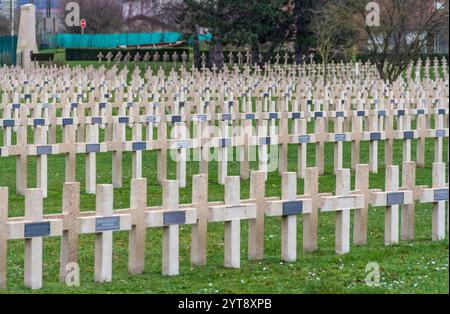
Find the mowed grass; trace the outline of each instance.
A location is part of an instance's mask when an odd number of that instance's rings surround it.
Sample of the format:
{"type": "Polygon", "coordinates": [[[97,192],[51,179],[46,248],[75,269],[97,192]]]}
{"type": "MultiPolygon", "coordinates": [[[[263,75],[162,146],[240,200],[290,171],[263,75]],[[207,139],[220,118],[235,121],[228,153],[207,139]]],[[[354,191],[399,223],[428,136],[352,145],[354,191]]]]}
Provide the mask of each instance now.
{"type": "MultiPolygon", "coordinates": [[[[257,262],[247,260],[247,221],[241,222],[241,268],[237,270],[223,268],[224,235],[223,223],[208,224],[208,256],[207,267],[190,267],[190,226],[180,227],[180,275],[175,277],[161,276],[162,250],[162,232],[160,228],[147,230],[145,274],[135,276],[128,276],[128,232],[114,232],[113,267],[113,282],[100,284],[94,282],[94,265],[95,237],[91,235],[80,235],[79,245],[80,287],[70,287],[58,282],[60,249],[60,238],[44,238],[44,288],[34,292],[25,288],[23,283],[24,261],[24,241],[8,241],[8,289],[0,293],[66,293],[81,294],[104,293],[345,293],[449,293],[448,261],[449,257],[448,239],[438,242],[431,242],[431,226],[432,204],[416,204],[416,232],[414,241],[401,241],[399,245],[384,247],[384,208],[371,208],[369,212],[368,245],[360,247],[351,244],[351,253],[338,257],[334,252],[335,213],[319,213],[318,252],[302,253],[302,217],[298,216],[298,261],[293,263],[280,263],[281,218],[266,218],[265,229],[265,255],[263,261],[257,262]],[[379,263],[381,275],[380,287],[370,287],[365,284],[367,263],[379,263]]],[[[49,192],[44,204],[45,214],[61,213],[64,176],[64,156],[49,156],[49,192]]],[[[15,157],[0,158],[0,185],[10,189],[9,217],[24,216],[24,197],[16,195],[15,180],[15,157]]],[[[148,183],[148,206],[161,205],[162,190],[156,179],[157,167],[156,152],[143,152],[143,174],[148,183]]],[[[131,153],[123,153],[123,188],[114,190],[114,209],[129,208],[131,173],[131,153]]],[[[335,177],[333,173],[333,144],[326,144],[325,174],[320,177],[320,192],[335,192],[335,177]]],[[[426,141],[426,166],[417,170],[417,185],[432,185],[432,162],[434,158],[434,144],[432,138],[426,141]]],[[[84,175],[85,169],[83,156],[77,156],[77,179],[81,184],[81,210],[86,211],[95,211],[95,195],[85,195],[84,175]]],[[[112,153],[97,154],[97,183],[111,183],[112,153]]],[[[209,166],[209,201],[223,200],[224,187],[217,183],[217,162],[211,162],[209,166]]],[[[370,188],[384,188],[385,175],[384,166],[384,144],[379,143],[379,173],[370,175],[370,188]]],[[[191,203],[192,176],[198,173],[198,164],[190,161],[187,166],[187,187],[180,190],[180,203],[191,203]]],[[[269,174],[266,186],[266,196],[281,196],[281,177],[275,172],[269,174]]],[[[31,156],[28,168],[29,176],[28,187],[36,187],[36,160],[31,156]]],[[[297,147],[289,146],[289,171],[297,171],[297,147]]],[[[395,141],[394,164],[402,165],[402,141],[395,141]]],[[[344,167],[350,168],[351,153],[350,144],[344,143],[344,167]]],[[[369,143],[361,143],[361,163],[368,163],[369,143]]],[[[249,181],[241,181],[241,199],[249,198],[249,181]]],[[[239,175],[239,162],[229,162],[228,175],[239,175]]],[[[71,66],[99,66],[107,63],[91,62],[66,62],[71,66]]],[[[308,166],[314,166],[315,153],[313,144],[308,147],[308,166]]],[[[176,169],[175,163],[169,160],[168,178],[174,180],[176,169]]],[[[58,51],[56,61],[66,63],[63,51],[58,51]]],[[[303,180],[298,180],[298,194],[303,194],[303,180]]],[[[444,156],[448,156],[448,140],[444,139],[444,156]]],[[[416,141],[412,141],[412,155],[415,159],[416,141]]],[[[163,65],[150,63],[153,70],[163,65]]],[[[251,170],[257,170],[257,164],[252,161],[251,170]]],[[[139,63],[140,70],[144,70],[146,65],[139,63]]],[[[130,73],[136,65],[129,64],[130,73]]],[[[354,185],[354,173],[352,173],[352,188],[354,185]]]]}
{"type": "MultiPolygon", "coordinates": [[[[449,253],[448,241],[431,242],[432,204],[419,204],[416,208],[416,232],[414,241],[401,241],[399,245],[384,247],[384,208],[371,208],[369,218],[368,245],[361,247],[352,245],[350,254],[338,257],[334,252],[335,213],[319,214],[318,252],[306,254],[302,252],[302,217],[298,216],[298,261],[293,263],[280,263],[281,232],[280,227],[280,218],[267,218],[265,225],[265,255],[262,262],[247,261],[247,221],[241,223],[241,269],[227,269],[223,267],[224,235],[223,223],[212,223],[208,225],[208,259],[206,267],[190,267],[190,226],[180,227],[180,275],[175,277],[161,276],[162,250],[162,229],[148,229],[146,241],[146,265],[144,274],[130,277],[127,272],[128,256],[128,232],[114,232],[113,283],[95,283],[93,279],[95,243],[94,235],[81,235],[79,243],[79,263],[81,271],[81,286],[70,287],[58,282],[60,247],[60,238],[45,238],[44,243],[44,289],[32,292],[23,285],[24,265],[24,241],[8,241],[8,288],[5,293],[249,293],[449,293],[448,267],[449,253]],[[379,263],[382,279],[379,287],[366,286],[366,265],[371,262],[379,263]]],[[[44,204],[46,214],[61,212],[64,177],[64,156],[49,156],[49,194],[44,204]]],[[[0,186],[10,187],[9,217],[23,216],[24,212],[24,197],[16,195],[15,182],[15,157],[0,159],[0,186]]],[[[148,206],[160,205],[162,191],[156,180],[157,167],[156,152],[143,152],[143,174],[148,181],[148,206]]],[[[114,190],[114,209],[128,208],[131,176],[131,153],[124,153],[123,164],[123,188],[114,190]]],[[[320,177],[320,192],[333,192],[335,188],[335,177],[333,173],[333,146],[327,143],[325,158],[325,174],[320,177]]],[[[432,180],[431,166],[434,155],[434,144],[432,139],[426,142],[426,167],[417,169],[417,184],[431,186],[432,180]]],[[[83,211],[95,210],[95,196],[84,194],[84,156],[77,156],[77,179],[81,184],[81,207],[83,211]]],[[[111,183],[111,153],[97,154],[97,183],[111,183]]],[[[223,187],[217,183],[217,162],[211,162],[209,169],[209,201],[223,200],[223,187]]],[[[180,190],[180,202],[191,203],[192,176],[198,173],[198,163],[189,161],[187,168],[187,187],[180,190]]],[[[380,142],[379,153],[379,173],[370,175],[370,188],[384,188],[384,145],[380,142]]],[[[278,172],[269,173],[266,189],[266,196],[281,196],[281,184],[278,172]]],[[[297,171],[297,147],[289,146],[289,171],[297,171]]],[[[29,160],[29,187],[35,187],[36,161],[32,156],[29,160]]],[[[395,164],[402,164],[402,141],[395,141],[395,164]]],[[[350,143],[344,143],[344,166],[350,168],[351,153],[350,143]]],[[[368,163],[368,143],[361,143],[361,163],[368,163]]],[[[249,198],[249,181],[241,181],[241,199],[249,198]]],[[[230,162],[228,175],[239,175],[239,162],[230,162]]],[[[175,178],[175,162],[169,161],[168,179],[175,178]]],[[[314,145],[308,148],[309,166],[314,166],[314,145]]],[[[298,180],[298,195],[303,193],[303,180],[298,180]]],[[[445,138],[444,155],[448,155],[448,140],[445,138]]],[[[415,140],[412,146],[412,156],[415,156],[415,140]]],[[[256,163],[251,163],[251,169],[257,169],[256,163]]]]}

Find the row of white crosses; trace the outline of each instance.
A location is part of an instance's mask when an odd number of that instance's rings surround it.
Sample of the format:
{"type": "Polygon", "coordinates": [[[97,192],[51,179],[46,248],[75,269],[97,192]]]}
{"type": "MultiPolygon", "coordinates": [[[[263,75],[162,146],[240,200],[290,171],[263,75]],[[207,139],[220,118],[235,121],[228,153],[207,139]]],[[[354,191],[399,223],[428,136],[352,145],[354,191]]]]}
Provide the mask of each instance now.
{"type": "Polygon", "coordinates": [[[251,173],[250,199],[242,201],[240,194],[240,177],[226,177],[224,202],[208,202],[208,176],[203,174],[193,176],[193,204],[179,205],[179,182],[173,180],[163,181],[163,207],[147,207],[147,179],[132,179],[129,209],[113,210],[113,185],[98,185],[96,189],[96,212],[80,212],[80,183],[65,183],[64,188],[62,214],[43,215],[43,189],[27,189],[25,195],[25,217],[8,218],[8,189],[0,188],[0,263],[0,288],[6,288],[7,260],[7,240],[25,239],[25,286],[36,290],[42,287],[43,255],[43,239],[47,237],[61,237],[60,280],[64,282],[68,263],[78,262],[78,234],[95,234],[95,265],[94,280],[100,282],[112,281],[113,231],[129,231],[129,273],[133,275],[141,274],[145,267],[145,250],[146,228],[163,227],[162,274],[171,276],[179,274],[179,225],[192,224],[191,261],[193,265],[206,265],[207,223],[224,222],[224,267],[239,268],[241,261],[241,220],[249,220],[249,234],[248,239],[250,260],[261,260],[264,255],[264,217],[281,216],[281,260],[289,262],[297,261],[297,215],[303,215],[303,250],[309,253],[317,250],[318,212],[336,212],[336,254],[347,254],[350,250],[350,220],[351,210],[355,211],[353,242],[357,245],[367,244],[368,206],[385,207],[385,246],[399,243],[399,206],[402,206],[402,239],[408,240],[414,237],[414,202],[433,203],[432,226],[432,241],[445,239],[445,204],[448,200],[448,186],[445,182],[445,163],[433,163],[433,188],[415,186],[415,162],[407,162],[403,167],[403,188],[399,183],[399,166],[387,166],[385,191],[369,189],[368,171],[369,165],[357,165],[355,190],[351,191],[349,169],[336,169],[336,195],[318,193],[319,169],[310,167],[306,170],[304,195],[297,196],[297,174],[290,172],[282,173],[282,199],[265,197],[264,171],[256,171],[251,173]]]}
{"type": "MultiPolygon", "coordinates": [[[[133,151],[133,178],[142,178],[142,151],[159,149],[158,168],[158,181],[165,179],[167,156],[165,151],[173,147],[180,151],[181,160],[177,164],[177,175],[182,188],[186,183],[186,155],[189,148],[202,147],[203,143],[195,143],[185,137],[166,144],[166,122],[175,124],[186,123],[184,119],[185,115],[177,115],[167,116],[168,121],[162,121],[155,115],[139,116],[131,113],[131,116],[105,117],[92,117],[86,127],[86,140],[79,144],[75,144],[73,118],[63,118],[63,143],[50,145],[46,145],[48,128],[43,118],[32,118],[35,132],[35,145],[26,144],[26,126],[17,126],[18,144],[10,147],[4,147],[1,151],[2,156],[17,155],[17,191],[22,194],[26,186],[26,161],[28,155],[36,155],[38,159],[38,187],[42,187],[46,197],[47,183],[47,154],[66,154],[66,181],[73,181],[75,170],[75,153],[86,153],[86,192],[95,193],[96,162],[95,157],[99,152],[113,151],[113,183],[115,187],[121,187],[122,177],[122,151],[133,151]],[[111,142],[99,143],[99,125],[103,120],[110,121],[109,128],[114,134],[111,142]],[[132,126],[132,142],[124,141],[125,127],[131,121],[135,122],[132,126]],[[153,141],[153,126],[156,122],[159,128],[157,141],[153,141]],[[147,127],[147,141],[142,142],[142,123],[147,127]]],[[[298,144],[299,176],[301,177],[306,167],[306,143],[316,143],[316,163],[322,174],[324,169],[324,142],[334,142],[335,150],[335,170],[342,167],[343,157],[343,142],[352,141],[352,165],[360,159],[354,157],[359,154],[359,147],[353,144],[362,140],[370,140],[370,172],[378,172],[378,140],[386,139],[385,164],[392,164],[393,148],[393,139],[403,140],[403,162],[411,161],[411,140],[419,134],[422,136],[418,142],[418,156],[425,153],[423,140],[430,137],[435,139],[435,161],[443,161],[443,138],[448,136],[448,129],[441,129],[446,110],[439,110],[436,115],[436,126],[440,129],[396,131],[397,135],[392,129],[393,117],[381,115],[386,124],[386,131],[341,133],[344,115],[338,115],[334,117],[336,133],[324,133],[325,119],[321,111],[315,112],[315,134],[304,134],[307,119],[299,119],[301,112],[289,113],[287,117],[276,112],[259,114],[259,131],[263,130],[263,134],[255,134],[247,144],[242,137],[218,138],[214,146],[218,147],[220,153],[219,182],[223,184],[227,173],[227,156],[229,147],[239,147],[245,151],[251,146],[259,146],[260,170],[267,170],[267,148],[271,145],[281,145],[279,172],[286,170],[287,144],[298,144]],[[294,131],[299,130],[299,134],[288,136],[287,121],[290,116],[294,121],[294,131]],[[274,134],[274,124],[278,119],[281,130],[278,134],[274,134]]],[[[218,120],[222,125],[223,134],[227,135],[227,125],[233,117],[232,113],[218,114],[218,120]]],[[[204,114],[194,116],[200,122],[208,125],[208,116],[204,114]]],[[[243,168],[248,168],[248,156],[244,156],[243,168]]],[[[256,114],[246,114],[246,119],[255,120],[256,114]]],[[[3,120],[5,128],[13,128],[8,120],[3,120]]],[[[377,117],[368,116],[371,126],[377,117]]],[[[352,121],[358,123],[359,116],[355,116],[352,121]]]]}
{"type": "MultiPolygon", "coordinates": [[[[84,126],[90,122],[93,117],[103,119],[101,126],[105,129],[105,123],[110,124],[114,123],[116,117],[126,116],[126,108],[130,106],[130,110],[137,113],[134,123],[145,123],[145,115],[139,115],[140,109],[143,108],[147,111],[151,104],[133,103],[125,103],[119,106],[119,116],[112,116],[113,104],[105,103],[100,103],[97,105],[88,107],[78,103],[73,103],[69,105],[74,109],[65,116],[57,117],[54,109],[44,112],[44,115],[40,114],[39,110],[34,109],[38,106],[24,105],[18,106],[16,118],[14,120],[7,115],[2,118],[2,126],[5,132],[5,144],[10,146],[12,131],[17,131],[17,126],[36,126],[35,121],[28,118],[27,114],[28,108],[33,109],[34,114],[34,118],[43,120],[42,124],[49,127],[49,137],[52,144],[55,140],[56,128],[74,124],[78,128],[79,138],[82,138],[84,133],[84,126]],[[91,116],[84,116],[84,110],[89,107],[91,110],[91,116]],[[100,111],[96,110],[98,107],[102,108],[100,111]]],[[[425,119],[426,125],[420,124],[417,128],[425,129],[431,126],[431,118],[436,117],[436,128],[445,126],[448,119],[448,104],[445,108],[441,106],[436,109],[428,108],[421,108],[409,110],[389,110],[381,109],[373,111],[359,110],[343,110],[339,111],[317,110],[311,111],[306,108],[302,110],[302,112],[292,109],[292,113],[302,113],[305,118],[314,119],[325,118],[326,121],[339,119],[344,119],[344,128],[349,129],[351,120],[356,116],[361,122],[354,127],[361,129],[368,123],[363,123],[364,119],[379,117],[371,123],[371,129],[380,129],[385,125],[384,116],[392,116],[401,123],[395,129],[402,131],[410,129],[410,124],[412,119],[425,119]],[[404,126],[403,120],[408,123],[404,126]]],[[[236,121],[247,119],[245,114],[255,114],[257,120],[263,114],[267,114],[267,111],[262,111],[258,108],[256,112],[249,110],[244,112],[242,116],[238,114],[232,118],[236,121]]],[[[298,108],[297,102],[293,102],[292,108],[298,108]]],[[[191,108],[192,101],[186,104],[191,108]]],[[[267,98],[262,98],[265,104],[267,98]]],[[[187,111],[185,115],[192,114],[187,111]]],[[[287,108],[280,111],[285,112],[287,108]]],[[[112,131],[106,129],[107,133],[112,131]]],[[[256,101],[257,105],[261,102],[256,101]]],[[[278,105],[281,106],[281,100],[278,105]]]]}
{"type": "MultiPolygon", "coordinates": [[[[362,86],[342,80],[324,88],[312,80],[295,78],[290,76],[291,70],[276,71],[272,70],[269,77],[261,76],[254,78],[254,73],[244,71],[237,76],[232,76],[226,71],[212,74],[212,94],[216,91],[224,81],[230,82],[229,76],[231,76],[231,87],[237,91],[252,88],[258,93],[258,89],[263,90],[279,80],[278,87],[297,85],[299,92],[297,96],[301,96],[306,91],[311,91],[318,100],[320,93],[326,90],[331,91],[332,100],[338,98],[343,90],[349,91],[349,98],[360,99],[362,94],[364,99],[369,99],[369,95],[376,99],[381,95],[385,97],[404,98],[407,103],[423,96],[419,93],[425,93],[425,98],[432,97],[441,94],[444,100],[448,94],[445,90],[445,81],[430,82],[426,81],[422,84],[418,82],[406,87],[395,82],[392,87],[387,86],[374,76],[366,78],[362,86]],[[404,92],[407,88],[408,92],[404,92]]],[[[126,72],[120,71],[116,68],[111,72],[119,72],[120,80],[111,75],[112,82],[101,77],[107,71],[103,68],[96,70],[92,68],[86,69],[77,68],[69,71],[66,67],[60,74],[56,69],[50,75],[45,69],[29,74],[30,78],[25,76],[23,80],[24,86],[24,94],[17,91],[9,93],[9,88],[7,88],[6,96],[2,101],[3,105],[9,99],[17,103],[21,99],[25,99],[33,103],[37,103],[39,98],[42,102],[48,102],[55,94],[63,100],[72,94],[68,90],[74,90],[74,97],[72,101],[89,98],[92,103],[91,95],[95,94],[96,101],[101,101],[99,93],[103,88],[104,94],[114,94],[126,85],[126,72]],[[84,76],[88,78],[94,77],[93,81],[80,82],[79,78],[84,76]],[[49,85],[56,88],[53,93],[44,96],[46,90],[50,89],[49,85]],[[37,74],[46,75],[46,84],[42,83],[42,79],[37,74]],[[61,80],[60,76],[73,78],[73,80],[61,80]]],[[[174,76],[170,75],[170,79],[163,79],[159,81],[160,85],[165,84],[168,93],[175,90],[182,80],[195,83],[188,88],[190,92],[196,91],[199,85],[204,85],[204,76],[200,73],[191,73],[185,72],[179,73],[173,72],[174,76]]],[[[141,76],[139,72],[134,71],[130,89],[141,96],[145,96],[152,87],[148,85],[142,84],[142,80],[135,79],[141,76]]],[[[146,72],[145,77],[152,82],[153,73],[146,72]]],[[[124,97],[120,98],[120,92],[115,98],[120,102],[124,101],[124,97]]],[[[342,66],[342,77],[349,64],[342,66]]],[[[14,81],[13,87],[18,84],[14,81]]],[[[156,77],[160,78],[158,73],[156,77]]]]}

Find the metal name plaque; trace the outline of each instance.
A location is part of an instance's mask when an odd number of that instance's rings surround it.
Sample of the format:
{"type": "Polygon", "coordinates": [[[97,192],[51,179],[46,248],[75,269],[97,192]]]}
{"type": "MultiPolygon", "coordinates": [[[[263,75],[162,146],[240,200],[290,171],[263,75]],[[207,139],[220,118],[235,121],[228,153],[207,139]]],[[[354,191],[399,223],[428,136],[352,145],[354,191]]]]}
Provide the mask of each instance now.
{"type": "Polygon", "coordinates": [[[449,192],[448,188],[446,189],[439,189],[434,191],[434,200],[435,202],[444,201],[448,201],[449,199],[449,192]]]}
{"type": "Polygon", "coordinates": [[[381,140],[381,133],[379,132],[372,132],[374,133],[370,133],[370,140],[373,141],[377,141],[381,140]]]}
{"type": "Polygon", "coordinates": [[[100,117],[92,117],[91,122],[93,124],[101,124],[102,122],[102,118],[100,117]]]}
{"type": "Polygon", "coordinates": [[[294,119],[300,119],[301,117],[301,113],[299,112],[293,112],[292,115],[292,119],[296,120],[294,119]]]}
{"type": "Polygon", "coordinates": [[[346,141],[346,134],[335,134],[335,141],[337,142],[346,141]]]}
{"type": "Polygon", "coordinates": [[[360,117],[364,117],[365,115],[365,111],[357,111],[357,116],[360,117]]]}
{"type": "Polygon", "coordinates": [[[220,147],[227,147],[231,146],[231,139],[227,138],[225,139],[220,139],[219,142],[220,147]]]}
{"type": "Polygon", "coordinates": [[[425,114],[425,110],[423,109],[418,109],[417,112],[418,115],[424,115],[425,114]]]}
{"type": "Polygon", "coordinates": [[[38,119],[34,119],[34,126],[41,126],[45,125],[45,119],[40,119],[40,118],[38,119]]]}
{"type": "Polygon", "coordinates": [[[445,137],[445,132],[446,134],[445,130],[436,130],[435,135],[436,133],[436,137],[445,137]]]}
{"type": "Polygon", "coordinates": [[[52,154],[52,146],[38,146],[36,152],[37,155],[45,155],[52,154]]]}
{"type": "Polygon", "coordinates": [[[398,205],[403,205],[404,203],[404,193],[402,192],[392,192],[394,193],[389,193],[387,196],[387,206],[398,205]]]}
{"type": "Polygon", "coordinates": [[[200,114],[196,116],[197,121],[206,121],[207,119],[207,115],[203,114],[200,114]]]}
{"type": "Polygon", "coordinates": [[[254,120],[255,118],[255,114],[251,113],[245,115],[245,119],[250,120],[254,120]]]}
{"type": "Polygon", "coordinates": [[[271,138],[269,137],[263,137],[259,139],[260,145],[271,145],[271,138]]]}
{"type": "Polygon", "coordinates": [[[14,127],[15,125],[15,120],[10,119],[8,120],[3,120],[3,126],[6,127],[14,127]]]}
{"type": "Polygon", "coordinates": [[[132,143],[132,150],[135,151],[139,151],[146,150],[146,143],[144,142],[136,142],[132,143]]]}
{"type": "Polygon", "coordinates": [[[180,115],[176,115],[171,117],[171,121],[172,123],[176,123],[181,122],[182,118],[180,115]]]}
{"type": "Polygon", "coordinates": [[[123,124],[128,124],[129,122],[129,117],[119,117],[118,119],[118,123],[123,124]]]}
{"type": "Polygon", "coordinates": [[[25,224],[24,233],[24,237],[27,238],[38,237],[42,237],[49,236],[50,234],[50,222],[38,222],[36,223],[31,223],[25,224]]]}
{"type": "Polygon", "coordinates": [[[188,140],[179,140],[181,141],[177,141],[177,149],[188,148],[190,147],[190,141],[188,140]]]}
{"type": "Polygon", "coordinates": [[[336,117],[344,117],[344,112],[343,111],[340,111],[336,112],[336,117]]]}
{"type": "Polygon", "coordinates": [[[223,121],[228,121],[232,119],[232,118],[231,114],[222,114],[221,119],[223,121]]]}
{"type": "Polygon", "coordinates": [[[438,115],[445,115],[446,114],[446,110],[444,109],[438,109],[438,115]]]}
{"type": "Polygon", "coordinates": [[[386,111],[384,110],[379,110],[378,112],[378,116],[386,116],[386,111]]]}
{"type": "Polygon", "coordinates": [[[146,116],[146,122],[148,123],[152,123],[156,122],[156,116],[146,116]]]}
{"type": "Polygon", "coordinates": [[[310,135],[300,135],[298,138],[298,142],[301,144],[310,143],[310,135]]]}
{"type": "Polygon", "coordinates": [[[180,225],[185,224],[186,220],[186,212],[184,211],[167,211],[163,213],[163,224],[164,226],[175,225],[180,225]]]}
{"type": "Polygon", "coordinates": [[[71,103],[71,109],[75,109],[78,108],[78,103],[71,103]]]}
{"type": "Polygon", "coordinates": [[[404,139],[413,139],[414,137],[414,132],[412,131],[405,131],[404,134],[404,139]]]}
{"type": "Polygon", "coordinates": [[[278,117],[278,113],[269,113],[269,119],[273,120],[274,119],[278,119],[279,115],[278,117]]]}
{"type": "Polygon", "coordinates": [[[315,118],[322,118],[323,116],[323,112],[315,112],[314,116],[315,114],[315,118]]]}
{"type": "Polygon", "coordinates": [[[100,144],[86,144],[86,153],[95,153],[100,152],[100,144]]]}
{"type": "Polygon", "coordinates": [[[283,216],[294,215],[301,214],[303,210],[303,205],[302,201],[289,201],[283,203],[282,212],[283,216]]]}
{"type": "Polygon", "coordinates": [[[119,230],[120,230],[120,217],[102,217],[100,218],[96,218],[95,227],[96,232],[112,231],[119,230]]]}
{"type": "Polygon", "coordinates": [[[62,121],[62,126],[73,125],[73,118],[63,118],[62,121]]]}
{"type": "Polygon", "coordinates": [[[405,114],[405,110],[401,109],[403,110],[398,110],[398,116],[404,116],[405,114]]]}

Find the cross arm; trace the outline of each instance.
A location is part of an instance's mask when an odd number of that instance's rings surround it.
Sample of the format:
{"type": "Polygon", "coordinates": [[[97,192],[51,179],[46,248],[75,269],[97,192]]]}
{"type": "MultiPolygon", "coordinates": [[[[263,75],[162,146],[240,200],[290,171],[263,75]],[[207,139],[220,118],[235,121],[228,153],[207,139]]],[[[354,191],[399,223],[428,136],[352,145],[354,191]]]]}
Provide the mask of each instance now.
{"type": "Polygon", "coordinates": [[[316,138],[315,134],[300,134],[296,135],[290,135],[289,138],[289,143],[292,144],[301,144],[314,143],[316,142],[316,138]]]}
{"type": "Polygon", "coordinates": [[[419,195],[419,202],[422,203],[434,203],[442,201],[448,201],[449,199],[449,189],[450,188],[447,187],[443,188],[429,188],[420,190],[419,195]]]}
{"type": "Polygon", "coordinates": [[[361,194],[354,194],[356,195],[344,196],[338,196],[324,197],[320,207],[322,212],[326,212],[343,210],[350,209],[360,209],[365,207],[365,196],[361,194]]]}
{"type": "Polygon", "coordinates": [[[449,137],[449,129],[447,128],[443,129],[428,129],[426,132],[426,136],[429,137],[434,138],[445,137],[449,137]]]}
{"type": "Polygon", "coordinates": [[[256,204],[244,204],[235,206],[232,205],[214,206],[209,207],[208,216],[208,222],[221,222],[234,220],[249,219],[256,219],[256,204]]]}
{"type": "Polygon", "coordinates": [[[312,214],[312,199],[301,199],[289,201],[279,200],[268,202],[266,210],[266,215],[270,217],[279,216],[284,216],[302,214],[312,214]]]}
{"type": "Polygon", "coordinates": [[[48,219],[37,222],[25,221],[26,220],[16,221],[11,221],[7,222],[6,226],[7,230],[7,239],[12,240],[24,239],[36,237],[50,237],[61,236],[63,232],[63,221],[60,219],[48,219]]]}
{"type": "Polygon", "coordinates": [[[279,135],[273,135],[271,136],[252,136],[250,139],[250,143],[252,146],[255,145],[278,145],[279,143],[279,135]]]}
{"type": "Polygon", "coordinates": [[[388,206],[399,205],[408,205],[414,203],[413,196],[413,192],[409,190],[403,190],[405,191],[391,192],[372,192],[370,195],[370,205],[374,207],[388,206]]]}
{"type": "Polygon", "coordinates": [[[131,230],[132,220],[131,215],[127,214],[116,214],[114,215],[105,217],[101,216],[97,216],[79,217],[78,220],[79,233],[81,234],[96,233],[108,231],[118,231],[131,230]]]}

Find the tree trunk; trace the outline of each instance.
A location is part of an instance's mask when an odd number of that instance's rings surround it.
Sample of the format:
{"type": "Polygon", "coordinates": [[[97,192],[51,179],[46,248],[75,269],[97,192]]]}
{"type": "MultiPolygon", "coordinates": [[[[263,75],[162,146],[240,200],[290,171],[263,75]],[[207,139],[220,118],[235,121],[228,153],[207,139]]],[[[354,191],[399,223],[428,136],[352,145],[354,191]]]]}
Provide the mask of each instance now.
{"type": "Polygon", "coordinates": [[[195,68],[200,69],[201,67],[201,56],[199,42],[198,37],[196,34],[193,39],[193,63],[195,68]]]}
{"type": "Polygon", "coordinates": [[[252,42],[251,50],[252,60],[253,66],[254,64],[258,64],[260,63],[259,56],[259,46],[257,42],[252,42]]]}
{"type": "Polygon", "coordinates": [[[303,55],[308,56],[310,52],[310,48],[307,46],[302,44],[303,40],[302,38],[298,38],[296,39],[295,50],[295,60],[296,64],[302,64],[304,60],[303,59],[303,55]]]}
{"type": "Polygon", "coordinates": [[[210,46],[209,51],[209,59],[208,66],[211,68],[214,64],[217,68],[221,68],[224,66],[224,62],[222,54],[222,46],[220,43],[216,43],[216,44],[210,46]]]}

